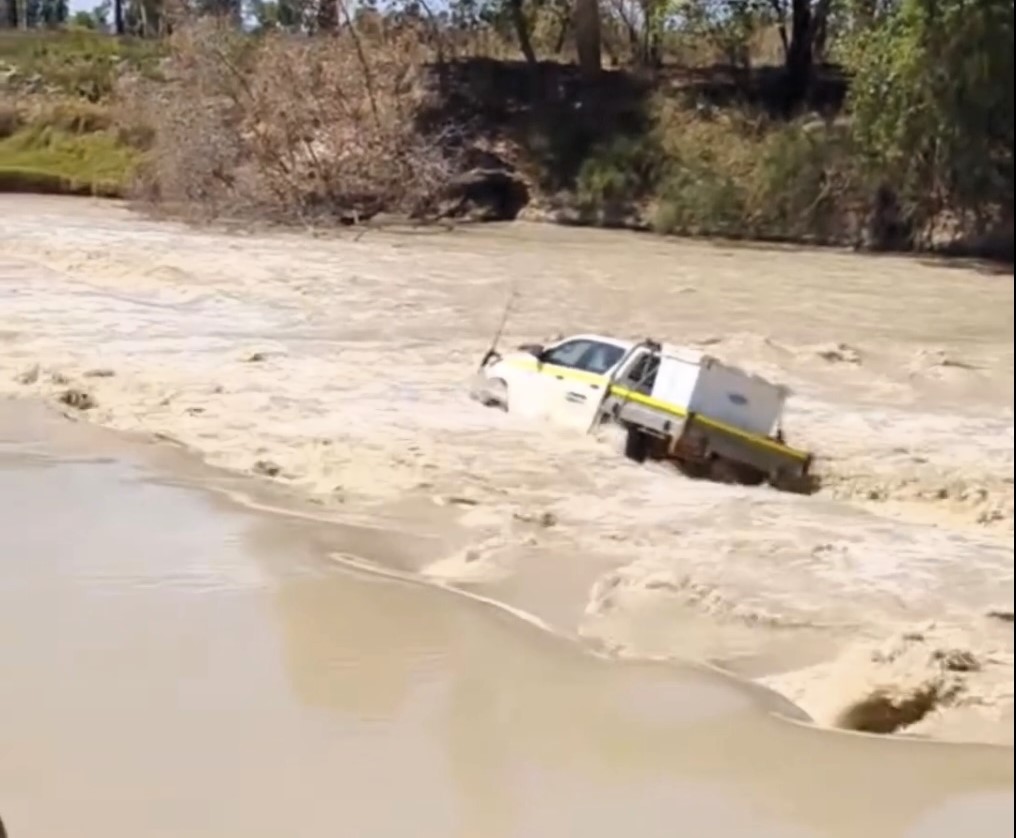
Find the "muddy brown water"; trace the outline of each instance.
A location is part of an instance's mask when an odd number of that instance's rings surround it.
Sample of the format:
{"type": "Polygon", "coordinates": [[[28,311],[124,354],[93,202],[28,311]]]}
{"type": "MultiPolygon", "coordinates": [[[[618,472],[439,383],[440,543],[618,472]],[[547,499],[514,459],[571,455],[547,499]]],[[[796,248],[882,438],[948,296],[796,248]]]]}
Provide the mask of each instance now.
{"type": "Polygon", "coordinates": [[[342,528],[259,513],[223,499],[197,469],[172,468],[147,448],[62,419],[32,404],[0,402],[0,813],[11,836],[142,838],[150,836],[357,836],[361,838],[531,838],[700,835],[735,836],[1011,836],[1013,820],[1011,749],[874,738],[818,731],[787,719],[788,706],[761,690],[691,666],[634,664],[602,659],[498,609],[444,591],[352,571],[332,561],[321,545],[342,546],[342,528]]]}
{"type": "Polygon", "coordinates": [[[1012,627],[988,615],[1012,612],[1012,277],[977,265],[799,249],[765,249],[529,225],[331,235],[188,227],[142,217],[108,202],[0,195],[0,394],[62,406],[84,423],[52,425],[23,411],[9,436],[0,555],[43,555],[1,578],[0,627],[8,669],[31,672],[36,659],[62,675],[0,696],[35,726],[4,728],[0,782],[0,814],[71,835],[76,814],[110,819],[115,832],[329,834],[343,804],[353,812],[338,834],[401,834],[396,802],[424,835],[610,834],[682,823],[743,835],[706,804],[746,806],[758,823],[795,834],[899,834],[969,822],[971,834],[1011,820],[1011,796],[991,797],[1012,779],[985,750],[831,737],[771,719],[769,695],[678,662],[707,659],[774,688],[829,725],[876,698],[901,702],[933,694],[936,704],[906,735],[1012,745],[1012,627]],[[793,386],[787,433],[817,454],[823,489],[811,498],[692,481],[625,462],[608,441],[561,433],[470,403],[465,387],[513,291],[505,345],[583,329],[688,342],[793,386]],[[387,789],[367,788],[383,771],[357,776],[334,750],[370,767],[373,757],[342,739],[360,713],[391,750],[387,789]],[[697,721],[701,682],[748,707],[699,732],[697,721]],[[445,592],[378,578],[385,568],[519,608],[516,616],[445,592]],[[677,669],[609,662],[580,653],[573,639],[630,659],[668,657],[677,669]],[[87,425],[138,434],[160,446],[136,449],[87,425]],[[226,479],[175,455],[182,448],[233,475],[226,479]],[[338,567],[342,555],[370,562],[368,577],[338,567]],[[545,620],[567,643],[517,618],[545,620]],[[455,716],[456,757],[441,733],[455,716]],[[258,805],[241,808],[242,787],[258,805]]]}

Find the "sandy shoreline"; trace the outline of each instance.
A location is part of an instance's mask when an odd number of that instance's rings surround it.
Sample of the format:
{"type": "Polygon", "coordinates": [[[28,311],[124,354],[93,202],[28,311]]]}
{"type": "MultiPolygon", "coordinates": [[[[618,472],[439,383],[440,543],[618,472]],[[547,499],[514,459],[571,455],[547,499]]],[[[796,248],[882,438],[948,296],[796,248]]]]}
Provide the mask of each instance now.
{"type": "Polygon", "coordinates": [[[700,656],[762,678],[823,723],[842,722],[845,713],[881,691],[898,705],[926,702],[924,717],[908,733],[1012,743],[1012,625],[990,613],[1012,614],[1013,451],[1012,279],[909,260],[830,253],[742,250],[603,233],[517,226],[446,234],[371,234],[359,240],[286,235],[232,236],[143,220],[105,203],[4,196],[0,201],[0,394],[57,401],[72,389],[88,394],[95,406],[71,412],[98,424],[179,442],[217,467],[263,476],[322,510],[360,518],[412,522],[395,564],[476,589],[544,616],[619,654],[700,656]],[[794,441],[817,449],[827,488],[811,499],[694,482],[620,461],[611,443],[536,428],[468,402],[464,390],[513,282],[519,292],[507,341],[587,328],[689,340],[795,386],[787,430],[794,441]]]}

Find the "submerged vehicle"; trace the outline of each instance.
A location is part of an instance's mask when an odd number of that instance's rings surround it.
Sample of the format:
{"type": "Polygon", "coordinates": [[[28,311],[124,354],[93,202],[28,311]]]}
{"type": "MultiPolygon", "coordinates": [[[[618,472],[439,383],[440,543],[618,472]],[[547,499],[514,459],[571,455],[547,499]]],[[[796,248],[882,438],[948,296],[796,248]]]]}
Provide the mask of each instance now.
{"type": "Polygon", "coordinates": [[[612,422],[626,431],[625,455],[638,463],[649,459],[674,461],[685,473],[725,481],[752,484],[767,482],[780,488],[800,489],[808,480],[812,454],[785,444],[782,428],[783,411],[790,389],[725,363],[705,352],[650,340],[630,341],[593,334],[578,334],[547,345],[527,344],[503,356],[492,349],[484,359],[473,395],[489,406],[498,406],[529,418],[543,419],[587,433],[612,422]]]}

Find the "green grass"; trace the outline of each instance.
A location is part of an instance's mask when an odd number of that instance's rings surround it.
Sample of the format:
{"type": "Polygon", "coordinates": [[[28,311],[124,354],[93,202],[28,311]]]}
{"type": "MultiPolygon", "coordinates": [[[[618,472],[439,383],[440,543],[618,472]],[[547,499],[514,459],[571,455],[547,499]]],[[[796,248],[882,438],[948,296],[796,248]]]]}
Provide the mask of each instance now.
{"type": "Polygon", "coordinates": [[[139,151],[121,144],[115,133],[106,130],[89,133],[74,133],[54,127],[29,126],[0,141],[0,191],[20,191],[68,194],[91,194],[109,197],[123,196],[141,156],[139,151]]]}
{"type": "Polygon", "coordinates": [[[85,30],[70,29],[62,31],[0,32],[0,64],[15,68],[10,97],[0,93],[5,100],[0,109],[0,191],[16,191],[123,196],[142,154],[128,144],[117,130],[110,105],[119,75],[125,70],[156,77],[163,47],[155,42],[113,37],[85,30]]]}

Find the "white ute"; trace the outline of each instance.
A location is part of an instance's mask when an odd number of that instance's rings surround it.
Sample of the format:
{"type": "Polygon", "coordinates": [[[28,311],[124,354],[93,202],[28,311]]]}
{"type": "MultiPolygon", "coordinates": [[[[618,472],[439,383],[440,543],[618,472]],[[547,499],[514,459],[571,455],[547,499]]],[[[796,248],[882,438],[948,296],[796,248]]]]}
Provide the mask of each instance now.
{"type": "Polygon", "coordinates": [[[483,362],[474,395],[489,406],[499,406],[526,417],[546,420],[585,432],[612,421],[627,431],[625,454],[633,460],[664,459],[673,461],[689,474],[751,484],[767,481],[782,488],[801,489],[807,482],[812,455],[784,444],[781,419],[789,389],[727,364],[703,352],[648,340],[638,342],[582,333],[562,339],[547,346],[531,344],[503,356],[491,350],[483,362]]]}

